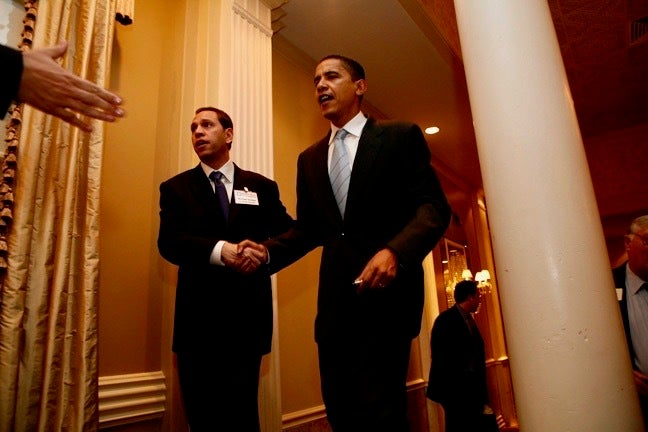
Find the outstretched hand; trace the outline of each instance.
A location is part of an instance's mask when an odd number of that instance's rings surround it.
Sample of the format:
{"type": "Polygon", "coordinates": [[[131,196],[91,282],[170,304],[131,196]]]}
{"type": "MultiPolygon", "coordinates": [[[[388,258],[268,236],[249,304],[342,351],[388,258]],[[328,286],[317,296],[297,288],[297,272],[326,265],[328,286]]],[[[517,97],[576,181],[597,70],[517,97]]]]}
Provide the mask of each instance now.
{"type": "Polygon", "coordinates": [[[123,101],[120,97],[91,82],[80,77],[65,69],[57,63],[56,59],[61,58],[67,50],[67,42],[64,41],[55,46],[23,52],[23,71],[18,93],[18,100],[44,112],[55,116],[87,132],[93,131],[92,125],[86,119],[82,119],[78,114],[104,121],[112,122],[125,114],[124,110],[120,107],[123,101]]]}

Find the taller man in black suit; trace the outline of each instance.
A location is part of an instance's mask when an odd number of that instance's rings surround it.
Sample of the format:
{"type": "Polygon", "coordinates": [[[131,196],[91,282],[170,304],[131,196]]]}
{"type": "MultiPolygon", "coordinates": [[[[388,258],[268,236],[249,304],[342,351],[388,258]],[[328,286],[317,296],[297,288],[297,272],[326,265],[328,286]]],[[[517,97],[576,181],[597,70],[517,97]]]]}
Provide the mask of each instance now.
{"type": "Polygon", "coordinates": [[[640,401],[644,422],[648,428],[648,215],[643,215],[633,220],[624,239],[625,250],[628,258],[626,262],[612,271],[623,322],[630,356],[632,363],[633,374],[640,401]]]}
{"type": "Polygon", "coordinates": [[[206,107],[197,110],[191,125],[193,147],[201,162],[196,166],[160,184],[160,226],[158,245],[161,256],[179,266],[174,324],[173,349],[177,356],[178,371],[184,404],[192,432],[238,431],[251,432],[259,430],[257,399],[260,363],[263,355],[271,350],[272,314],[271,281],[268,273],[243,274],[251,266],[258,266],[250,258],[236,252],[236,243],[243,239],[265,240],[288,229],[293,221],[281,203],[277,183],[256,173],[241,169],[230,160],[229,152],[234,136],[233,122],[226,113],[216,108],[206,107]],[[219,189],[224,187],[225,199],[219,200],[219,189]],[[227,266],[237,265],[240,273],[227,266]],[[224,175],[221,181],[214,172],[224,175]]]}
{"type": "Polygon", "coordinates": [[[297,186],[297,219],[295,227],[283,235],[266,243],[271,271],[278,271],[317,246],[323,246],[319,277],[318,309],[315,325],[315,336],[318,346],[322,393],[329,421],[335,432],[382,431],[399,432],[408,430],[406,392],[406,377],[412,340],[420,332],[424,295],[422,260],[438,242],[449,224],[450,208],[430,162],[430,153],[420,128],[414,124],[394,121],[383,123],[365,117],[360,108],[367,86],[363,67],[354,60],[333,54],[322,59],[317,66],[314,79],[316,100],[324,117],[332,123],[330,133],[301,153],[298,159],[297,186]],[[344,187],[330,176],[330,166],[336,172],[333,139],[341,128],[347,132],[343,142],[351,173],[346,200],[344,187]],[[343,191],[336,200],[335,188],[343,191]]]}

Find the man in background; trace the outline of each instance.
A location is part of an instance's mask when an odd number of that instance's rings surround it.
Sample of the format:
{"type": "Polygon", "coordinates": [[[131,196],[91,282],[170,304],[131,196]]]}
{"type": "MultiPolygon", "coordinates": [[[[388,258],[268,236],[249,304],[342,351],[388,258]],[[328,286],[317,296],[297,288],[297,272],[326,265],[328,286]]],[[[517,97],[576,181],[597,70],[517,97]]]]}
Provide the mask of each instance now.
{"type": "Polygon", "coordinates": [[[624,239],[625,250],[627,254],[627,262],[612,270],[614,279],[630,355],[635,383],[639,396],[644,422],[648,421],[648,215],[644,215],[633,220],[624,239]]]}
{"type": "Polygon", "coordinates": [[[258,395],[259,372],[262,356],[270,351],[273,320],[271,281],[269,274],[260,272],[244,274],[260,264],[252,258],[236,252],[236,243],[246,238],[261,242],[290,228],[293,222],[280,200],[278,186],[275,182],[259,174],[241,169],[230,158],[230,150],[234,137],[233,123],[228,114],[214,107],[204,107],[197,110],[191,124],[192,147],[201,161],[198,165],[160,184],[160,224],[158,247],[163,258],[179,267],[177,286],[172,350],[176,353],[179,378],[184,405],[192,432],[259,432],[258,395]]]}
{"type": "Polygon", "coordinates": [[[484,343],[478,328],[472,316],[478,309],[481,303],[481,294],[474,280],[464,280],[456,284],[454,293],[455,305],[441,312],[434,322],[431,334],[431,345],[432,357],[427,394],[428,398],[442,405],[445,413],[445,432],[486,432],[484,412],[488,400],[484,343]]]}

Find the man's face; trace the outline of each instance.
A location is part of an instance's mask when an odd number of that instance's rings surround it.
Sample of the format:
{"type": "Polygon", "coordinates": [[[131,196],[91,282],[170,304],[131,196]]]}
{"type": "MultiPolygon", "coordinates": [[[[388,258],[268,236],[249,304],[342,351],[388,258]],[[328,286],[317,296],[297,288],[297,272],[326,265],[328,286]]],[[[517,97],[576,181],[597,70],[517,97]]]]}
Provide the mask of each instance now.
{"type": "Polygon", "coordinates": [[[322,115],[338,127],[342,127],[358,113],[360,108],[360,96],[364,94],[366,90],[366,82],[362,79],[353,81],[350,73],[344,67],[342,62],[337,59],[328,59],[321,62],[316,68],[314,80],[315,88],[315,96],[322,115]]]}
{"type": "Polygon", "coordinates": [[[218,119],[216,112],[210,111],[202,111],[195,116],[191,124],[192,142],[194,150],[201,161],[213,168],[218,168],[229,159],[229,145],[232,141],[233,137],[233,132],[232,128],[224,129],[218,119]]]}
{"type": "Polygon", "coordinates": [[[648,281],[648,229],[639,229],[633,234],[629,234],[625,236],[625,248],[628,258],[628,264],[633,272],[638,276],[645,281],[648,281]]]}
{"type": "Polygon", "coordinates": [[[481,304],[482,298],[482,293],[480,289],[478,289],[476,293],[470,297],[471,300],[469,312],[475,313],[478,312],[481,304]]]}

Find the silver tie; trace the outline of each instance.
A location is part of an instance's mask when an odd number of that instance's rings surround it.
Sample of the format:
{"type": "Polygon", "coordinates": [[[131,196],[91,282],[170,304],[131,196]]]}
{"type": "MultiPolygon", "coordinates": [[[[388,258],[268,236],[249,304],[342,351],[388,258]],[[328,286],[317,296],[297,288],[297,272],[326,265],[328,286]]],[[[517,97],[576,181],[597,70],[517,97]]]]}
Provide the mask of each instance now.
{"type": "Polygon", "coordinates": [[[344,217],[351,170],[347,150],[344,144],[344,139],[348,133],[345,129],[339,129],[334,140],[334,146],[330,166],[330,177],[331,185],[341,214],[344,219],[344,217]]]}

